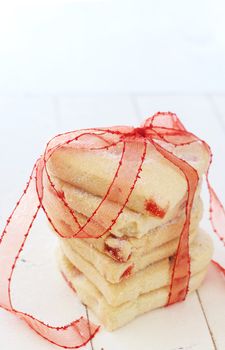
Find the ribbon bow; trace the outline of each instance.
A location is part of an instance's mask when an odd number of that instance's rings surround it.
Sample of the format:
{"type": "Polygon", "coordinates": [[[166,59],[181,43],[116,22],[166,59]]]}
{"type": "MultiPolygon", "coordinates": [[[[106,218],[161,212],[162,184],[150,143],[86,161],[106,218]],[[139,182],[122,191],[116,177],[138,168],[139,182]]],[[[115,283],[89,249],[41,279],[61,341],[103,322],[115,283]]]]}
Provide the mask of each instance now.
{"type": "MultiPolygon", "coordinates": [[[[188,132],[175,114],[159,112],[145,121],[144,125],[138,128],[122,126],[107,128],[97,128],[74,131],[58,135],[48,142],[43,156],[35,164],[25,190],[7,221],[0,240],[0,306],[23,319],[31,328],[44,338],[56,345],[70,349],[83,346],[95,335],[99,328],[82,317],[65,326],[59,327],[53,327],[25,313],[14,308],[11,299],[11,282],[16,264],[38,212],[42,208],[55,231],[62,237],[75,237],[79,238],[90,237],[99,237],[111,229],[126,205],[139,178],[149,143],[152,147],[182,172],[187,182],[186,219],[181,232],[172,272],[168,305],[186,298],[190,276],[189,233],[190,217],[194,198],[199,179],[198,173],[188,162],[173,153],[173,149],[179,146],[187,146],[197,142],[202,144],[209,156],[209,167],[212,160],[212,154],[210,148],[207,144],[192,133],[188,132]],[[63,147],[72,147],[92,151],[109,151],[119,146],[121,156],[114,177],[101,202],[82,227],[78,221],[73,211],[69,206],[64,197],[57,189],[52,181],[48,171],[47,162],[56,151],[63,147]],[[104,214],[107,207],[107,199],[112,199],[120,182],[125,179],[126,184],[123,188],[118,205],[105,219],[104,227],[97,224],[96,216],[104,214]],[[72,221],[72,233],[62,232],[56,218],[52,217],[48,209],[53,201],[59,210],[63,210],[72,221]],[[16,224],[20,218],[20,225],[16,224]],[[49,202],[49,198],[54,200],[49,202]]],[[[224,245],[225,242],[225,211],[209,182],[207,169],[206,178],[210,196],[210,218],[213,229],[224,245]]],[[[225,274],[225,266],[219,265],[221,269],[225,274]]]]}

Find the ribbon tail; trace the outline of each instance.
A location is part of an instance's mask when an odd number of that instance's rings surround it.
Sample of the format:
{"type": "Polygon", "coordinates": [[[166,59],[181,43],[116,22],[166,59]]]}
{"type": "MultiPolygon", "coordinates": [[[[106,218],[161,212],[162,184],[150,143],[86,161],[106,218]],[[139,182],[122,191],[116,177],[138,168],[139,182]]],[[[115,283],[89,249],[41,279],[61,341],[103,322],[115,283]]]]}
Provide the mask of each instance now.
{"type": "MultiPolygon", "coordinates": [[[[27,238],[41,206],[41,198],[38,197],[37,192],[37,183],[41,189],[42,181],[38,182],[37,177],[43,176],[39,170],[43,168],[41,159],[38,160],[33,169],[31,176],[23,193],[12,213],[8,219],[0,240],[0,307],[18,316],[26,322],[30,327],[47,340],[52,343],[61,347],[74,349],[84,345],[95,335],[99,328],[82,317],[68,325],[60,327],[53,327],[29,315],[15,309],[13,306],[11,298],[11,282],[16,265],[16,263],[25,244],[27,238]]],[[[42,191],[38,191],[40,196],[42,191]]]]}
{"type": "Polygon", "coordinates": [[[53,327],[37,319],[30,315],[19,312],[16,312],[20,318],[24,320],[35,332],[51,343],[60,347],[67,349],[76,349],[86,345],[95,335],[98,331],[100,327],[93,324],[84,318],[82,317],[79,319],[74,321],[67,325],[59,327],[53,327]]]}
{"type": "Polygon", "coordinates": [[[33,223],[36,217],[40,207],[39,201],[37,197],[35,186],[35,181],[34,179],[38,162],[34,166],[31,176],[23,193],[8,219],[2,234],[0,244],[0,277],[1,275],[0,284],[0,305],[9,310],[13,310],[13,307],[11,303],[11,295],[10,290],[11,280],[17,260],[22,250],[33,223]]]}

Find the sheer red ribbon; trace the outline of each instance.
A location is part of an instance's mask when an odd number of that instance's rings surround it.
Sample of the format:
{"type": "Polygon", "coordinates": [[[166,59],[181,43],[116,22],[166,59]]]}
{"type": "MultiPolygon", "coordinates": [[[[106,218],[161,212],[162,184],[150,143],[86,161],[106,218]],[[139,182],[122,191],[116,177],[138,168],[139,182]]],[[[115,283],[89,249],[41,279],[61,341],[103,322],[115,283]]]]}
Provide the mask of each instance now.
{"type": "MultiPolygon", "coordinates": [[[[99,328],[82,317],[65,326],[59,327],[53,327],[25,313],[14,308],[11,298],[11,282],[16,264],[40,208],[42,208],[55,231],[62,237],[75,237],[79,238],[90,237],[99,237],[111,229],[126,205],[139,178],[146,155],[147,147],[149,143],[166,159],[179,169],[183,174],[187,182],[186,219],[181,232],[172,272],[168,305],[185,299],[188,289],[190,274],[189,235],[190,216],[194,197],[199,180],[198,173],[188,162],[174,154],[167,145],[180,146],[187,146],[197,142],[203,145],[209,156],[211,164],[212,156],[210,148],[206,143],[193,134],[187,131],[174,113],[158,113],[146,120],[142,127],[137,128],[120,126],[111,128],[96,128],[70,132],[58,135],[48,143],[44,154],[36,163],[26,187],[22,195],[8,219],[0,240],[0,306],[23,319],[31,328],[44,338],[56,345],[70,349],[83,346],[95,335],[99,328]],[[62,147],[75,147],[84,149],[88,151],[108,150],[120,146],[121,155],[116,172],[108,189],[101,202],[83,226],[81,225],[65,199],[55,186],[48,172],[47,163],[55,151],[62,147]],[[60,228],[59,222],[52,217],[48,207],[50,202],[54,202],[58,211],[63,210],[72,225],[72,232],[63,232],[60,228]],[[117,193],[118,186],[122,184],[123,189],[118,205],[107,211],[108,199],[112,200],[117,193]],[[104,225],[99,225],[97,218],[104,216],[104,225]]],[[[225,244],[225,211],[209,182],[208,175],[209,168],[205,174],[210,196],[210,218],[213,229],[223,244],[225,244]]],[[[225,267],[216,263],[224,274],[225,267]]]]}

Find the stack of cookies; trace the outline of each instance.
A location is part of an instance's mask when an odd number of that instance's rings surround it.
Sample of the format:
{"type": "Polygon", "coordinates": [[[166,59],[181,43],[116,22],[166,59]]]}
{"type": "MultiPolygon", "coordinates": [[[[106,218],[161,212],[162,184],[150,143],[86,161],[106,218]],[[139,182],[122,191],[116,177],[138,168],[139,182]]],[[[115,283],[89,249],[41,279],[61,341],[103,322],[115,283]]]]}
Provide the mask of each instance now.
{"type": "MultiPolygon", "coordinates": [[[[182,172],[154,149],[152,145],[148,144],[147,151],[138,180],[123,210],[107,231],[99,238],[84,236],[84,238],[60,238],[60,247],[58,253],[59,266],[67,281],[72,285],[81,301],[89,307],[97,316],[102,324],[109,330],[113,330],[122,326],[138,316],[150,310],[167,305],[173,264],[181,232],[186,219],[187,182],[182,172]]],[[[121,155],[122,150],[119,145],[109,150],[92,151],[67,145],[55,151],[48,162],[48,169],[51,179],[57,191],[73,213],[79,225],[84,226],[92,216],[96,233],[96,227],[102,232],[106,221],[121,203],[121,197],[129,177],[129,169],[132,169],[132,156],[126,165],[128,171],[122,179],[119,185],[105,201],[104,213],[96,210],[101,204],[113,180],[121,155]]],[[[212,245],[209,236],[199,228],[203,207],[200,196],[201,178],[206,171],[209,159],[207,153],[200,144],[196,143],[185,147],[177,147],[173,151],[196,169],[199,175],[200,181],[196,192],[192,209],[189,234],[191,265],[191,276],[189,286],[189,292],[196,290],[202,282],[212,255],[212,245]]],[[[52,197],[49,201],[49,211],[58,223],[57,227],[71,237],[74,230],[71,218],[67,213],[63,214],[54,205],[52,197]]]]}

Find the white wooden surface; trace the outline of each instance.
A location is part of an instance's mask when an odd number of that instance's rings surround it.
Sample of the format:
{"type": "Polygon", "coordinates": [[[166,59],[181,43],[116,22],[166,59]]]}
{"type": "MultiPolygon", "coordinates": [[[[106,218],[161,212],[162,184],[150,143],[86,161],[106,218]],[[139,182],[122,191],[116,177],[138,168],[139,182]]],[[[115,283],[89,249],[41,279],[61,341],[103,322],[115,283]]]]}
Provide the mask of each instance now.
{"type": "MultiPolygon", "coordinates": [[[[106,96],[64,96],[42,97],[38,96],[0,97],[0,157],[1,161],[0,190],[0,228],[2,228],[7,217],[24,186],[35,159],[39,156],[49,138],[59,132],[89,126],[119,124],[138,124],[144,118],[159,110],[171,110],[177,113],[188,128],[209,142],[214,152],[214,163],[211,173],[211,181],[225,204],[225,164],[224,160],[225,144],[225,96],[166,96],[108,95],[106,96]]],[[[92,344],[86,346],[85,350],[135,350],[139,349],[146,350],[225,350],[225,278],[211,265],[205,282],[198,292],[191,295],[185,302],[168,308],[157,310],[141,317],[120,330],[110,334],[102,330],[94,339],[92,344]]],[[[18,275],[15,281],[18,289],[15,298],[17,307],[25,305],[26,311],[31,311],[44,320],[55,323],[70,321],[84,311],[77,303],[73,294],[65,285],[54,264],[54,253],[55,239],[49,232],[43,217],[35,226],[24,253],[26,263],[20,262],[18,268],[18,275]],[[32,289],[35,284],[30,282],[35,278],[36,287],[32,289]],[[26,298],[20,297],[23,292],[26,298]]],[[[0,309],[0,349],[21,350],[26,348],[52,350],[56,348],[36,335],[20,320],[0,309]]],[[[211,230],[205,214],[202,224],[205,228],[211,230]]],[[[208,197],[204,194],[205,202],[208,197]]]]}

